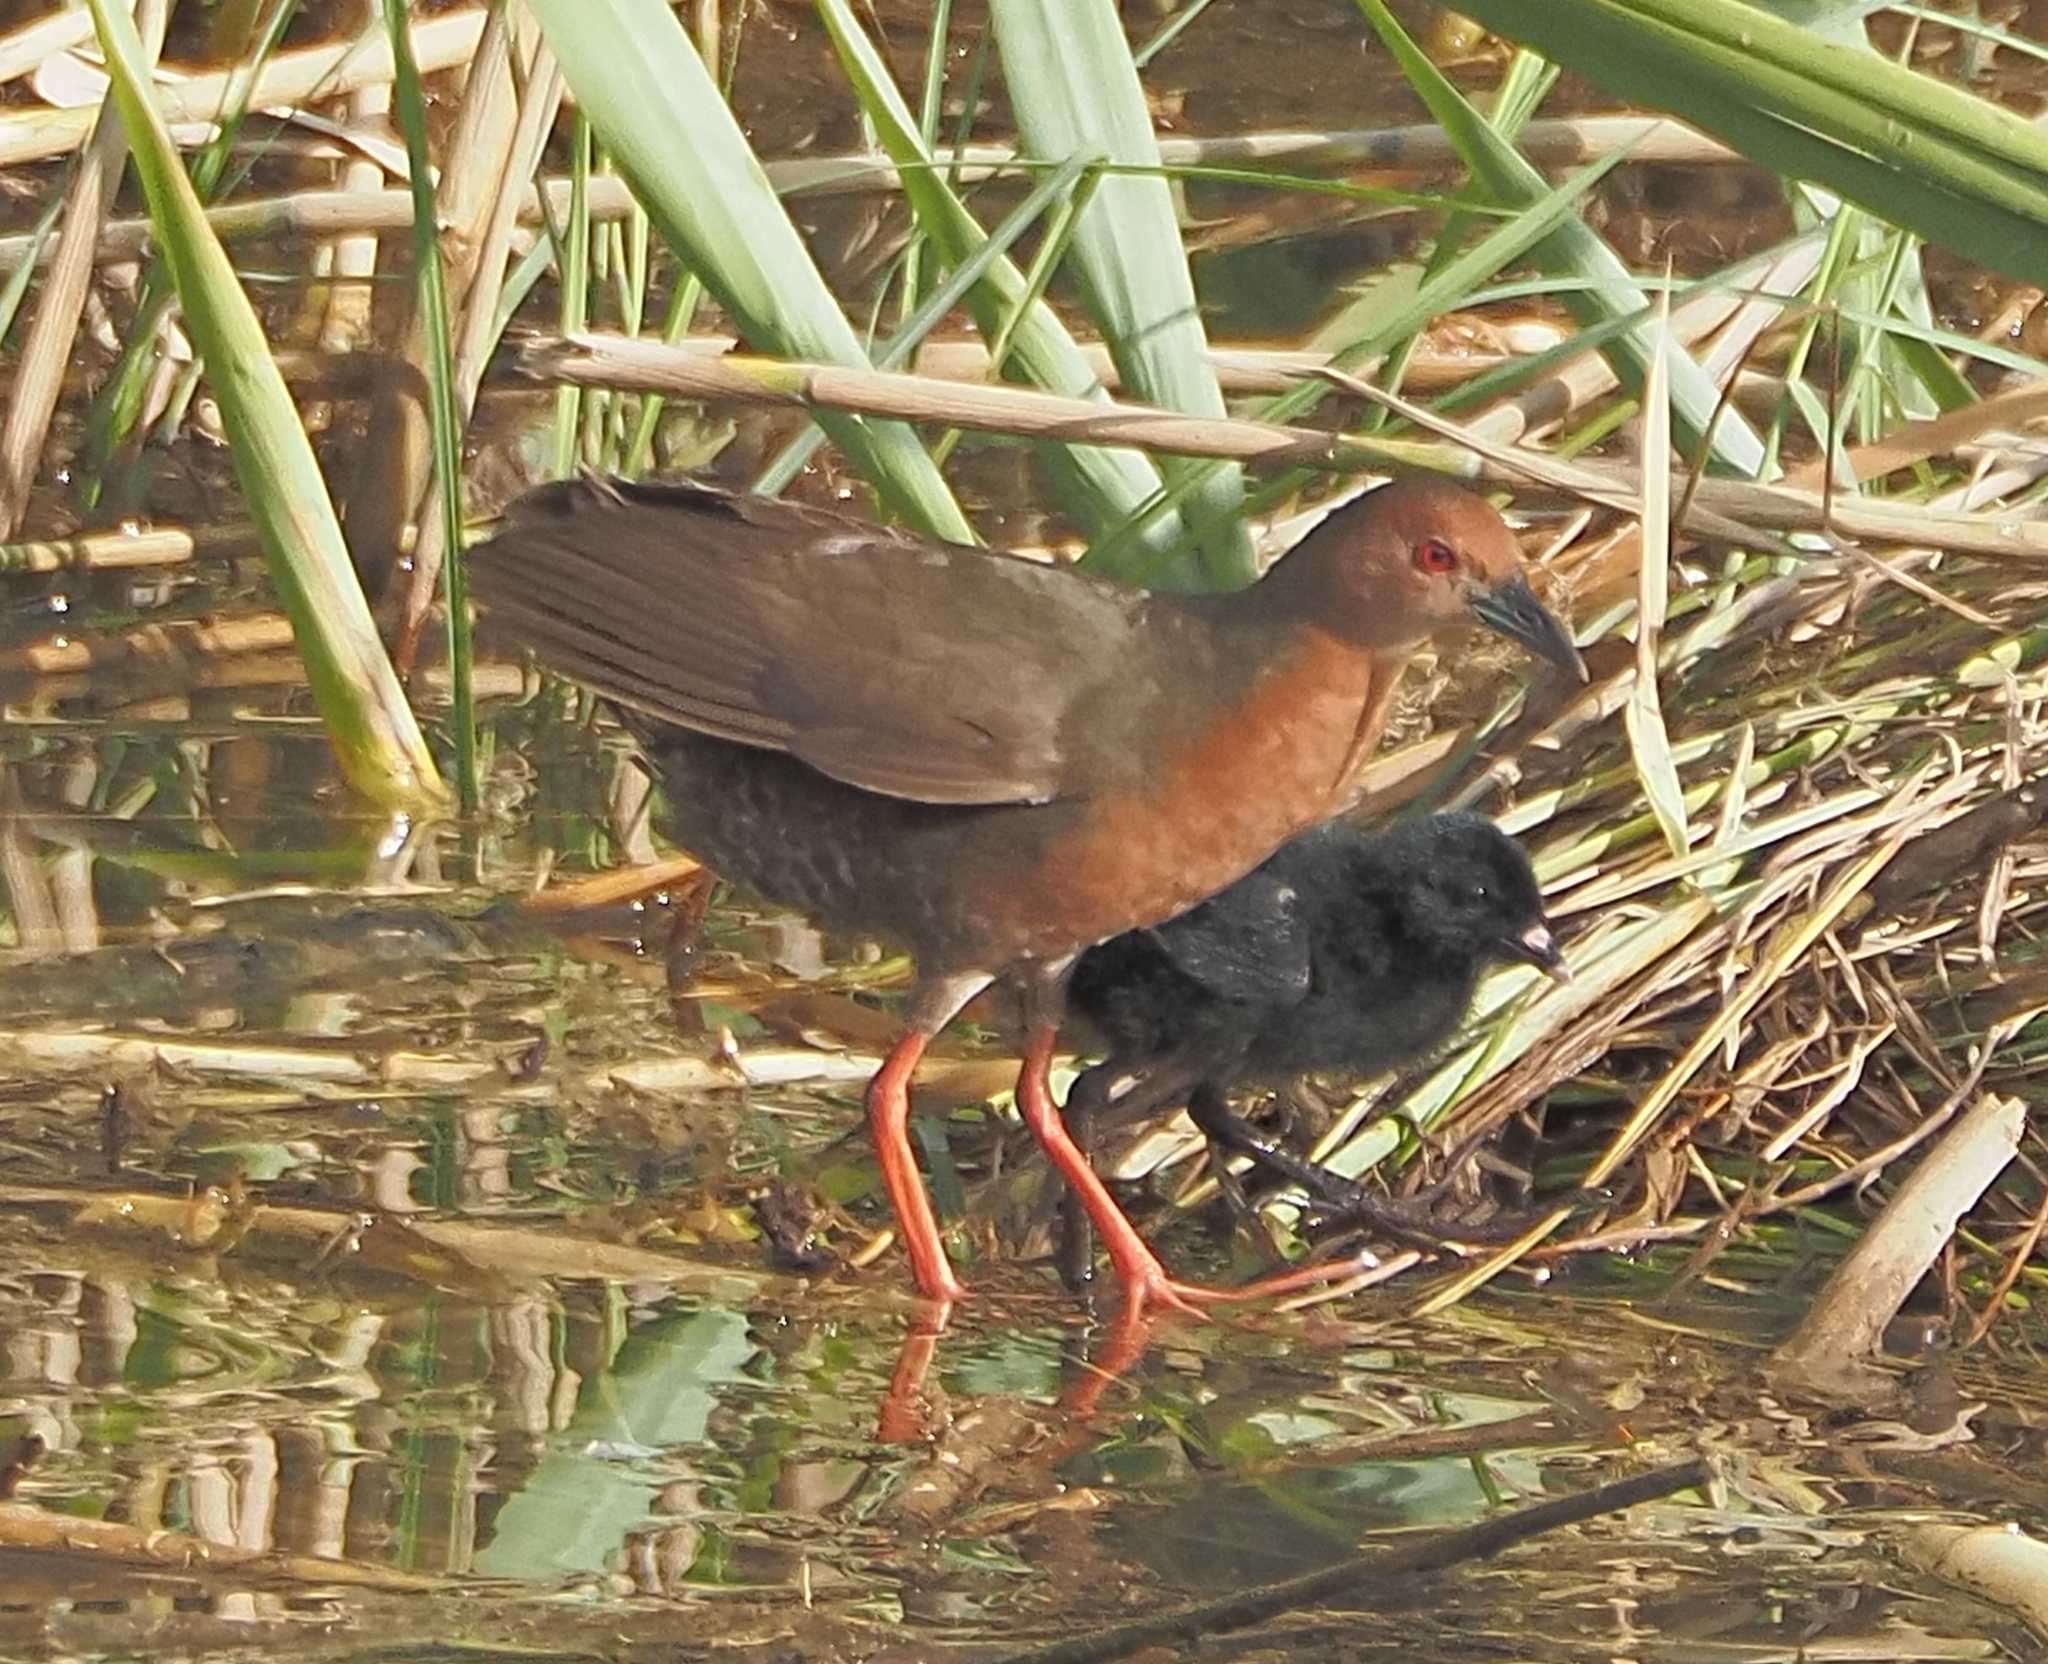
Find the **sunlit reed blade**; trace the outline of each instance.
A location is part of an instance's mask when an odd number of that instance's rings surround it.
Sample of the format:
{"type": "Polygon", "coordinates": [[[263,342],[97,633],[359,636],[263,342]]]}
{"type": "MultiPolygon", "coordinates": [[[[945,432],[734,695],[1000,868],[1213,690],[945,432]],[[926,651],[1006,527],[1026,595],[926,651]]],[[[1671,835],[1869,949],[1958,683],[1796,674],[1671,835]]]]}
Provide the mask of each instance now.
{"type": "MultiPolygon", "coordinates": [[[[675,252],[735,319],[751,345],[789,356],[857,367],[868,363],[860,341],[814,263],[717,87],[671,10],[659,0],[531,0],[579,107],[675,252]]],[[[819,421],[892,511],[927,533],[958,541],[972,541],[969,525],[913,428],[894,422],[821,414],[819,421]]]]}
{"type": "MultiPolygon", "coordinates": [[[[1057,162],[1079,156],[1099,159],[1119,170],[1105,173],[1074,227],[1072,267],[1129,392],[1163,408],[1214,418],[1225,411],[1180,234],[1172,187],[1158,170],[1160,161],[1151,115],[1112,0],[995,0],[990,12],[1022,141],[1037,158],[1057,162]]],[[[1175,462],[1162,465],[1168,481],[1186,480],[1185,517],[1195,535],[1193,564],[1173,562],[1147,572],[1148,582],[1174,587],[1233,587],[1248,581],[1254,570],[1249,539],[1240,518],[1244,483],[1237,467],[1175,462]]]]}
{"type": "Polygon", "coordinates": [[[1532,47],[1627,99],[1682,116],[1780,174],[1814,181],[1888,220],[2027,282],[2048,283],[2048,134],[2021,116],[1864,48],[1801,27],[1745,0],[1554,0],[1536,7],[1515,0],[1479,0],[1460,9],[1509,38],[1532,47]]]}
{"type": "Polygon", "coordinates": [[[1667,370],[1670,363],[1669,288],[1662,295],[1648,344],[1650,349],[1643,392],[1641,522],[1641,552],[1638,564],[1636,669],[1624,715],[1625,730],[1647,802],[1673,855],[1683,858],[1690,848],[1688,815],[1658,692],[1659,645],[1668,607],[1671,529],[1672,408],[1667,370]]]}
{"type": "Polygon", "coordinates": [[[256,525],[339,764],[350,783],[367,798],[386,807],[420,807],[443,797],[436,767],[386,655],[352,565],[322,475],[260,323],[205,215],[155,106],[132,22],[115,0],[92,0],[93,13],[134,158],[178,291],[185,320],[207,363],[249,514],[256,525]]]}

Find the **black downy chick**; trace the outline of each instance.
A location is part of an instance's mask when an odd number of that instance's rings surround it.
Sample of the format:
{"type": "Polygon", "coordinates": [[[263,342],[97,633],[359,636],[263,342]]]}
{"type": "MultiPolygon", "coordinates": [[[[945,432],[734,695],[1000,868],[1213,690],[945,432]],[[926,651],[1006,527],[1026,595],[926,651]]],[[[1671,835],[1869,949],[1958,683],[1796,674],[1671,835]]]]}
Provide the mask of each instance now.
{"type": "MultiPolygon", "coordinates": [[[[1481,816],[1447,811],[1371,832],[1334,822],[1291,841],[1240,882],[1171,921],[1111,938],[1080,957],[1068,987],[1069,1009],[1086,1017],[1105,1040],[1108,1056],[1076,1080],[1065,1107],[1069,1130],[1085,1150],[1118,1081],[1133,1080],[1116,1105],[1120,1114],[1139,1115],[1182,1102],[1210,1141],[1308,1187],[1321,1200],[1370,1217],[1363,1190],[1262,1137],[1227,1105],[1234,1087],[1286,1084],[1311,1071],[1373,1075],[1426,1056],[1452,1038],[1467,1016],[1481,973],[1495,963],[1523,961],[1562,978],[1567,972],[1546,920],[1534,871],[1518,844],[1481,816]]],[[[1070,1283],[1087,1280],[1091,1246],[1070,1209],[1062,1269],[1070,1283]]]]}

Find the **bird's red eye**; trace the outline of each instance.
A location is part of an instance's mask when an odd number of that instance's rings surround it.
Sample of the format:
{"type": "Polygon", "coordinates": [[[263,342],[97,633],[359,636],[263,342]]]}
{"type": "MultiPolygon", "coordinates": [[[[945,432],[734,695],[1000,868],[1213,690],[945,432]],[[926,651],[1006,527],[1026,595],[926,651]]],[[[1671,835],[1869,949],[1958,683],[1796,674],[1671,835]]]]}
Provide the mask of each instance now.
{"type": "Polygon", "coordinates": [[[1439,538],[1428,538],[1419,543],[1414,550],[1414,564],[1420,571],[1433,575],[1444,575],[1453,572],[1458,564],[1456,552],[1449,543],[1439,538]]]}

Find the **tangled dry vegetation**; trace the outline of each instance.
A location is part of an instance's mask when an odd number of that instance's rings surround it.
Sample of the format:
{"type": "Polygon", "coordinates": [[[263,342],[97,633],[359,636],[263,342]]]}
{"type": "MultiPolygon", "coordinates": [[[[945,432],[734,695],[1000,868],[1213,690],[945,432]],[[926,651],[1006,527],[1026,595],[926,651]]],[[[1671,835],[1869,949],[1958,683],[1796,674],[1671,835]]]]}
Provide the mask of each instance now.
{"type": "MultiPolygon", "coordinates": [[[[244,183],[209,206],[215,233],[296,274],[314,305],[276,324],[275,354],[334,433],[395,441],[407,454],[357,492],[350,519],[420,524],[421,559],[392,576],[384,616],[408,650],[421,642],[439,550],[461,533],[432,517],[427,424],[379,425],[360,349],[401,343],[400,379],[451,378],[462,407],[543,381],[557,400],[557,463],[642,465],[661,397],[749,422],[744,448],[799,434],[820,411],[1025,436],[1075,452],[1108,443],[1284,473],[1284,509],[1306,510],[1400,448],[1507,489],[1582,629],[1592,684],[1464,695],[1467,719],[1436,722],[1375,763],[1366,798],[1479,806],[1527,841],[1571,936],[1572,986],[1540,989],[1512,974],[1490,984],[1476,1038],[1409,1094],[1401,1112],[1453,1145],[1556,1097],[1548,1177],[1610,1192],[1601,1209],[1551,1217],[1431,1289],[1439,1305],[1507,1267],[1565,1253],[1678,1242],[1711,1254],[1825,1206],[1838,1220],[1868,1206],[1974,1102],[1990,1094],[2042,1101],[2048,1010],[2048,787],[2043,784],[2048,527],[2034,507],[2048,463],[2034,428],[2048,401],[2030,376],[1847,450],[1834,486],[1810,463],[1767,485],[1674,469],[1654,377],[1638,456],[1569,456],[1557,439],[1606,423],[1622,395],[1594,340],[1563,338],[1528,357],[1502,305],[1471,300],[1493,269],[1460,273],[1464,291],[1408,326],[1409,381],[1451,414],[1431,415],[1357,381],[1390,352],[1217,350],[1232,413],[1169,414],[1131,393],[1087,399],[989,380],[985,351],[937,341],[877,369],[729,353],[728,326],[669,265],[589,130],[558,114],[564,82],[521,10],[455,9],[414,25],[419,65],[455,103],[437,155],[449,282],[444,365],[409,307],[330,277],[406,268],[389,235],[414,219],[400,155],[315,148],[282,193],[244,183]],[[493,348],[508,318],[525,333],[516,365],[493,348]],[[649,337],[663,284],[673,298],[665,344],[649,337]]],[[[12,518],[39,536],[0,551],[24,584],[146,566],[169,577],[174,609],[141,622],[16,632],[0,660],[16,716],[132,718],[142,700],[299,677],[290,619],[224,578],[260,540],[239,518],[58,531],[64,514],[16,491],[12,518]]],[[[1816,401],[1815,313],[1844,303],[1820,224],[1686,289],[1660,324],[1742,411],[1816,401]]],[[[33,336],[13,379],[14,408],[78,352],[99,384],[142,332],[156,344],[137,426],[172,456],[219,419],[169,311],[122,283],[151,229],[100,203],[79,267],[68,216],[61,245],[81,297],[71,323],[33,336]]],[[[2038,1139],[2029,1139],[1955,1241],[1949,1279],[1981,1327],[2034,1285],[2048,1190],[2038,1139]]],[[[380,131],[393,76],[306,49],[281,52],[222,82],[258,110],[292,99],[380,131]]],[[[869,196],[873,231],[911,242],[887,162],[855,154],[779,164],[778,182],[869,196]]],[[[1285,165],[1368,189],[1359,156],[1402,167],[1398,136],[1296,135],[1285,165]]],[[[1323,1142],[1332,1164],[1355,1173],[1410,1145],[1369,1090],[1323,1142]]],[[[1531,152],[1604,162],[1646,130],[1617,120],[1534,124],[1531,152]]],[[[16,162],[75,151],[88,125],[76,111],[23,108],[4,119],[16,162]]],[[[455,675],[485,697],[525,687],[519,666],[485,662],[455,675]]],[[[439,717],[446,678],[429,636],[412,697],[439,717]]],[[[48,221],[3,245],[22,282],[53,232],[48,221]]],[[[35,877],[10,867],[21,939],[33,937],[35,877]]],[[[1699,166],[1728,166],[1725,151],[1661,127],[1699,166]]],[[[1865,277],[1905,235],[1872,223],[1865,277]]],[[[13,472],[33,479],[49,412],[13,472]]],[[[1556,221],[1540,217],[1517,232],[1525,250],[1556,221]]],[[[9,66],[30,50],[20,32],[0,42],[9,66]]],[[[1188,166],[1228,154],[1183,140],[1188,166]]],[[[323,458],[337,477],[350,445],[330,440],[323,458]]],[[[173,117],[205,105],[188,82],[173,117]]]]}

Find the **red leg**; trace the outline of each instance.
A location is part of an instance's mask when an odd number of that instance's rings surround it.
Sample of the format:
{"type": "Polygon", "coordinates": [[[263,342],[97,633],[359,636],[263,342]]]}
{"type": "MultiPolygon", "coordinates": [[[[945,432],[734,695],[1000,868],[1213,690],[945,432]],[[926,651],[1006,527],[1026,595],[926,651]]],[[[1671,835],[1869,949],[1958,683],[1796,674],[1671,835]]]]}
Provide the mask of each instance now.
{"type": "Polygon", "coordinates": [[[1062,1395],[1061,1406],[1080,1423],[1087,1423],[1099,1410],[1105,1390],[1141,1360],[1150,1342],[1154,1317],[1127,1307],[1121,1310],[1092,1356],[1084,1361],[1083,1371],[1062,1395]]]}
{"type": "Polygon", "coordinates": [[[1049,1071],[1057,1030],[1042,1025],[1032,1034],[1020,1072],[1017,1094],[1021,1117],[1080,1202],[1103,1243],[1124,1293],[1126,1317],[1133,1319],[1150,1304],[1197,1314],[1199,1309],[1175,1283],[1116,1202],[1068,1132],[1052,1096],[1049,1071]]]}
{"type": "Polygon", "coordinates": [[[945,1253],[935,1217],[908,1137],[909,1081],[928,1042],[928,1035],[913,1027],[902,1035],[867,1088],[866,1105],[870,1130],[884,1182],[920,1293],[946,1303],[964,1296],[965,1290],[954,1274],[945,1253]]]}
{"type": "Polygon", "coordinates": [[[879,1414],[876,1438],[882,1443],[908,1443],[926,1437],[931,1430],[931,1405],[924,1387],[950,1314],[950,1306],[943,1303],[927,1310],[927,1315],[913,1319],[905,1335],[879,1414]]]}
{"type": "Polygon", "coordinates": [[[1019,1077],[1017,1094],[1021,1117],[1077,1197],[1103,1243],[1125,1297],[1125,1321],[1131,1322],[1150,1305],[1198,1315],[1203,1304],[1263,1299],[1351,1274],[1357,1267],[1343,1260],[1301,1268],[1234,1289],[1216,1289],[1172,1279],[1068,1134],[1050,1088],[1050,1066],[1057,1030],[1043,1025],[1032,1034],[1019,1077]]]}

